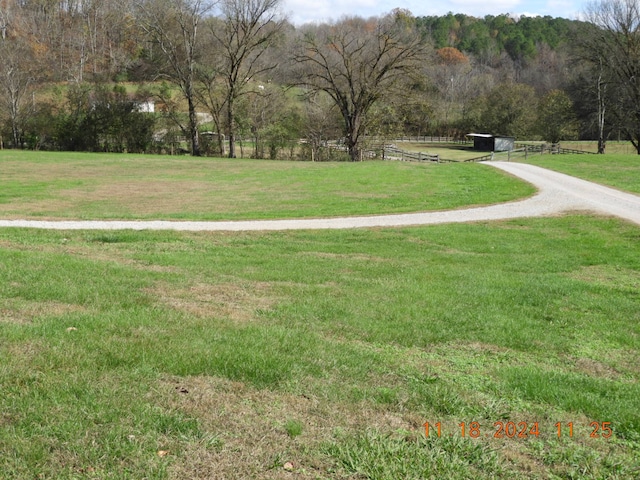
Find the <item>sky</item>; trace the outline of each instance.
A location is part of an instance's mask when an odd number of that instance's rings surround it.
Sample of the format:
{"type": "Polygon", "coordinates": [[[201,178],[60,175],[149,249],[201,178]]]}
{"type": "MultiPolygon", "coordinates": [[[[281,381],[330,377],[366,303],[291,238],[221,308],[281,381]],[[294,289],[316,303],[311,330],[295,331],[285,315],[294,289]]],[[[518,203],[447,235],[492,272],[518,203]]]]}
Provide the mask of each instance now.
{"type": "Polygon", "coordinates": [[[355,15],[363,17],[380,16],[390,12],[396,8],[402,8],[411,11],[416,16],[445,15],[450,12],[454,13],[461,13],[481,18],[487,15],[495,15],[504,14],[533,16],[537,15],[577,19],[586,6],[586,0],[451,0],[445,1],[427,0],[297,0],[283,0],[283,9],[293,24],[298,25],[311,22],[326,22],[337,20],[346,15],[355,15]]]}

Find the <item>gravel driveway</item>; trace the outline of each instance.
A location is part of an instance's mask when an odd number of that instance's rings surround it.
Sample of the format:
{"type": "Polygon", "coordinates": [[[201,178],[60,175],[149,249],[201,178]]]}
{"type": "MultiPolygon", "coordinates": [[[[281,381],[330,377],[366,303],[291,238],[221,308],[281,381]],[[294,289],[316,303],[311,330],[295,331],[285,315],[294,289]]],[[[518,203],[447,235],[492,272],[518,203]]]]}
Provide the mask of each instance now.
{"type": "Polygon", "coordinates": [[[503,170],[532,184],[539,189],[537,194],[524,200],[488,206],[446,211],[387,215],[293,220],[241,221],[73,221],[0,220],[0,227],[18,227],[65,230],[168,230],[191,231],[232,231],[359,228],[370,227],[391,227],[481,221],[529,217],[550,216],[572,211],[586,211],[615,216],[640,225],[640,196],[635,195],[528,164],[500,162],[484,162],[488,165],[503,170]]]}

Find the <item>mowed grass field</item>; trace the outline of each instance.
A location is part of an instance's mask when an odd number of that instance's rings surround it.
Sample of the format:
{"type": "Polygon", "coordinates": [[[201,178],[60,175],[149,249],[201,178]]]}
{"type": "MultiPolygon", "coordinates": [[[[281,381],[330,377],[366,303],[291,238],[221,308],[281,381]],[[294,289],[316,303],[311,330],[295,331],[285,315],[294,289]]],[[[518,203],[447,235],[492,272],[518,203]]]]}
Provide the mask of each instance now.
{"type": "Polygon", "coordinates": [[[528,185],[499,174],[481,165],[445,165],[435,169],[433,165],[411,165],[395,162],[327,163],[210,159],[179,157],[4,151],[0,153],[0,218],[72,219],[154,219],[227,220],[315,217],[409,212],[446,209],[505,201],[532,194],[534,190],[528,185]]]}
{"type": "MultiPolygon", "coordinates": [[[[640,476],[640,228],[613,218],[570,215],[564,217],[408,228],[255,233],[214,233],[0,230],[0,478],[140,478],[385,479],[406,478],[489,479],[504,478],[631,479],[640,476]]],[[[394,165],[431,184],[423,187],[460,196],[454,186],[461,183],[470,191],[491,191],[498,199],[530,194],[529,187],[484,165],[394,165]]],[[[358,184],[360,172],[367,172],[370,192],[380,192],[393,164],[371,163],[361,170],[347,164],[313,165],[340,198],[351,198],[343,183],[358,184]]],[[[298,164],[273,164],[281,173],[263,174],[263,188],[276,196],[298,164]]],[[[30,191],[53,195],[67,179],[49,175],[50,191],[38,184],[30,191]]],[[[41,155],[49,169],[66,169],[66,157],[41,155]]],[[[189,169],[188,159],[163,159],[173,173],[189,169]]],[[[81,217],[92,212],[68,214],[61,204],[45,215],[55,218],[81,217]]],[[[15,166],[12,181],[26,192],[35,179],[22,178],[15,166]]],[[[117,200],[113,212],[104,209],[105,219],[123,212],[117,200]]],[[[166,211],[188,207],[167,201],[166,211]]],[[[91,179],[108,185],[113,177],[91,179]]]]}
{"type": "MultiPolygon", "coordinates": [[[[640,155],[589,155],[579,154],[577,155],[534,155],[527,158],[526,162],[598,183],[634,193],[640,194],[640,155]]],[[[520,157],[517,161],[525,161],[520,157]]]]}

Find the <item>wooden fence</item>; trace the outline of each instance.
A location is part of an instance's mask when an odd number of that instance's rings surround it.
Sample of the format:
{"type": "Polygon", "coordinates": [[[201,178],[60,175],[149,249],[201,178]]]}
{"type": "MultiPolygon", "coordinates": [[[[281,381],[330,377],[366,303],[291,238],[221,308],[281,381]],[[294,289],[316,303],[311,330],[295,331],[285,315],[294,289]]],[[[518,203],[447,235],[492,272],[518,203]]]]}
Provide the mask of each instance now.
{"type": "Polygon", "coordinates": [[[464,160],[453,160],[442,158],[438,154],[418,153],[405,151],[394,146],[384,146],[384,158],[390,160],[413,161],[427,161],[441,163],[470,162],[477,162],[497,160],[504,161],[509,161],[521,158],[527,159],[528,156],[538,154],[596,154],[593,152],[562,148],[557,145],[538,144],[534,145],[517,144],[517,148],[510,151],[488,153],[484,155],[464,160]]]}
{"type": "Polygon", "coordinates": [[[493,152],[482,156],[464,160],[464,162],[475,162],[490,161],[494,160],[499,161],[510,161],[514,159],[521,158],[526,159],[529,155],[542,152],[539,146],[532,146],[529,145],[509,151],[493,152]]]}
{"type": "Polygon", "coordinates": [[[597,153],[581,150],[563,148],[558,145],[538,144],[532,145],[520,144],[516,144],[517,148],[511,151],[497,152],[492,152],[489,154],[471,159],[465,160],[465,162],[473,162],[497,160],[502,160],[511,161],[512,159],[521,158],[527,159],[528,156],[536,154],[595,154],[597,153]]]}
{"type": "Polygon", "coordinates": [[[401,142],[424,143],[454,143],[469,142],[465,140],[460,140],[450,136],[402,136],[396,138],[391,141],[396,142],[401,142]]]}
{"type": "Polygon", "coordinates": [[[440,162],[439,155],[435,155],[426,153],[416,152],[410,152],[402,150],[392,146],[385,146],[383,155],[385,159],[407,161],[419,161],[440,162]]]}
{"type": "Polygon", "coordinates": [[[526,149],[526,153],[539,153],[543,154],[547,153],[552,154],[596,154],[596,152],[574,149],[569,149],[561,147],[559,144],[536,144],[532,145],[526,144],[516,144],[515,146],[519,149],[526,149]]]}

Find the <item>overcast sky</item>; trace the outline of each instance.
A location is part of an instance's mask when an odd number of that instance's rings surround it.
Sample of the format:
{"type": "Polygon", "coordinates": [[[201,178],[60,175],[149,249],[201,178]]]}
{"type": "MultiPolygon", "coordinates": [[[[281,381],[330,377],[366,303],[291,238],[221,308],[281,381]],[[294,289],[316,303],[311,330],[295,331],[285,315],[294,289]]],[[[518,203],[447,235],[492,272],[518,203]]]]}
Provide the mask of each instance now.
{"type": "Polygon", "coordinates": [[[478,17],[489,15],[508,14],[533,16],[538,15],[576,19],[584,8],[587,0],[455,0],[441,1],[433,0],[429,1],[421,0],[284,0],[284,12],[288,14],[291,21],[297,25],[309,22],[322,22],[336,20],[345,15],[357,15],[362,17],[379,16],[389,12],[396,8],[402,8],[410,10],[414,16],[445,15],[449,12],[456,13],[462,13],[478,17]]]}

